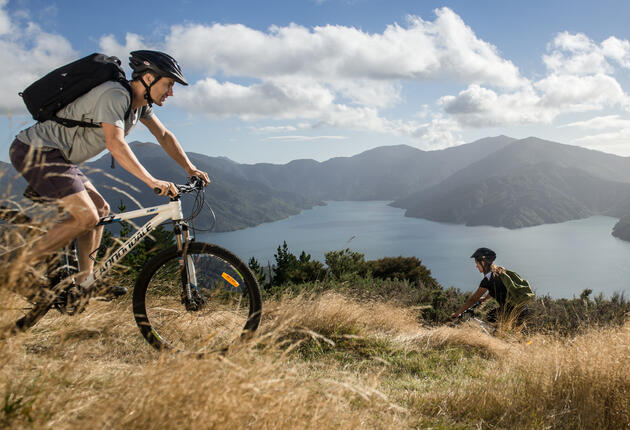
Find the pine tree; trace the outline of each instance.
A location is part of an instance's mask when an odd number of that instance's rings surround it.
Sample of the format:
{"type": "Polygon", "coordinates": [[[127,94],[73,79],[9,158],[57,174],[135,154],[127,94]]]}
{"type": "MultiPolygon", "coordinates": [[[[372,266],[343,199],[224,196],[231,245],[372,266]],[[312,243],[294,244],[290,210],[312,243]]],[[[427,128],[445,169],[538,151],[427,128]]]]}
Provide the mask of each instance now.
{"type": "Polygon", "coordinates": [[[286,241],[283,241],[283,245],[277,248],[277,254],[274,254],[276,264],[274,268],[273,285],[279,286],[289,282],[291,273],[298,265],[298,259],[289,250],[286,241]]]}
{"type": "Polygon", "coordinates": [[[266,275],[264,269],[254,257],[251,257],[248,263],[249,268],[250,268],[256,277],[258,282],[261,287],[261,288],[265,288],[266,279],[266,275]]]}

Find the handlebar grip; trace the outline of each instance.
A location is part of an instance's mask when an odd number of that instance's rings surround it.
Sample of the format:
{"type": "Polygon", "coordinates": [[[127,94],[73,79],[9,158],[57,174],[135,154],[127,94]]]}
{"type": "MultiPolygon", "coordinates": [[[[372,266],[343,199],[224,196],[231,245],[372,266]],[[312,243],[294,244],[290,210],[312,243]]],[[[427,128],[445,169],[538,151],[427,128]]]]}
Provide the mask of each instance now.
{"type": "Polygon", "coordinates": [[[156,187],[153,189],[156,194],[160,194],[161,190],[161,189],[156,187]]]}

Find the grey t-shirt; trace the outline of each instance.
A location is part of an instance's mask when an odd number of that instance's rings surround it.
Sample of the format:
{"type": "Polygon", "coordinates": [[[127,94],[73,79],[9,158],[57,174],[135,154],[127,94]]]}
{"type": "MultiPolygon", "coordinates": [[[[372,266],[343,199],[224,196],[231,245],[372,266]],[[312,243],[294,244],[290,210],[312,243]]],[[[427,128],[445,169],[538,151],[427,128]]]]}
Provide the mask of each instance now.
{"type": "MultiPolygon", "coordinates": [[[[134,125],[142,118],[147,118],[154,115],[151,107],[145,106],[132,111],[126,121],[124,117],[130,103],[130,94],[119,82],[109,81],[94,88],[59,111],[56,116],[99,124],[103,122],[108,123],[124,130],[124,136],[128,135],[134,125]]],[[[53,121],[47,121],[42,123],[37,123],[19,133],[16,138],[26,144],[44,149],[59,149],[67,160],[75,165],[95,156],[107,148],[103,128],[79,127],[65,127],[53,121]]]]}

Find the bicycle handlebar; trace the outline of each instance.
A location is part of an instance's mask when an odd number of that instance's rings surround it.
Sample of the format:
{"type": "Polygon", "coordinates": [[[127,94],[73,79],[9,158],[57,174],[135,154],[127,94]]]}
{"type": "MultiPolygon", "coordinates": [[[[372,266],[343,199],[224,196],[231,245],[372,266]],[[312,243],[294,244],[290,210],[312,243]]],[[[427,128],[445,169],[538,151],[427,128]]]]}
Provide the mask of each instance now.
{"type": "Polygon", "coordinates": [[[474,315],[474,311],[480,304],[481,306],[482,301],[479,301],[477,302],[468,308],[459,315],[458,318],[462,318],[464,314],[469,313],[474,315]]]}
{"type": "MultiPolygon", "coordinates": [[[[172,198],[176,198],[182,194],[184,194],[198,190],[202,190],[205,184],[203,180],[196,176],[191,176],[186,184],[174,184],[178,191],[178,195],[174,196],[168,193],[168,196],[172,198]]],[[[158,194],[162,191],[158,188],[154,188],[154,192],[158,194]]]]}

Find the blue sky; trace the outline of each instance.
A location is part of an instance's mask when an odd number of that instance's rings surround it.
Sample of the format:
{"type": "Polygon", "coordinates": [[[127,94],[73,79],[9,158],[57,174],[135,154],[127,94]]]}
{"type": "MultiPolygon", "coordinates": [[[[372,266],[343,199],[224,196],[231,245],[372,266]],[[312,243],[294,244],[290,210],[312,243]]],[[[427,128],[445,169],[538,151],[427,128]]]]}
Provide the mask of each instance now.
{"type": "MultiPolygon", "coordinates": [[[[16,93],[53,68],[95,51],[126,58],[132,49],[165,49],[179,60],[191,86],[175,88],[175,96],[155,112],[188,151],[228,157],[242,163],[270,162],[281,163],[300,158],[324,159],[352,155],[380,145],[406,144],[425,150],[440,149],[500,134],[520,138],[532,136],[623,155],[630,156],[630,32],[627,19],[630,15],[630,1],[390,1],[372,0],[180,1],[122,2],[0,0],[0,88],[4,96],[0,102],[0,149],[3,161],[15,133],[32,123],[16,93]]],[[[154,140],[140,125],[127,140],[154,140]]]]}

